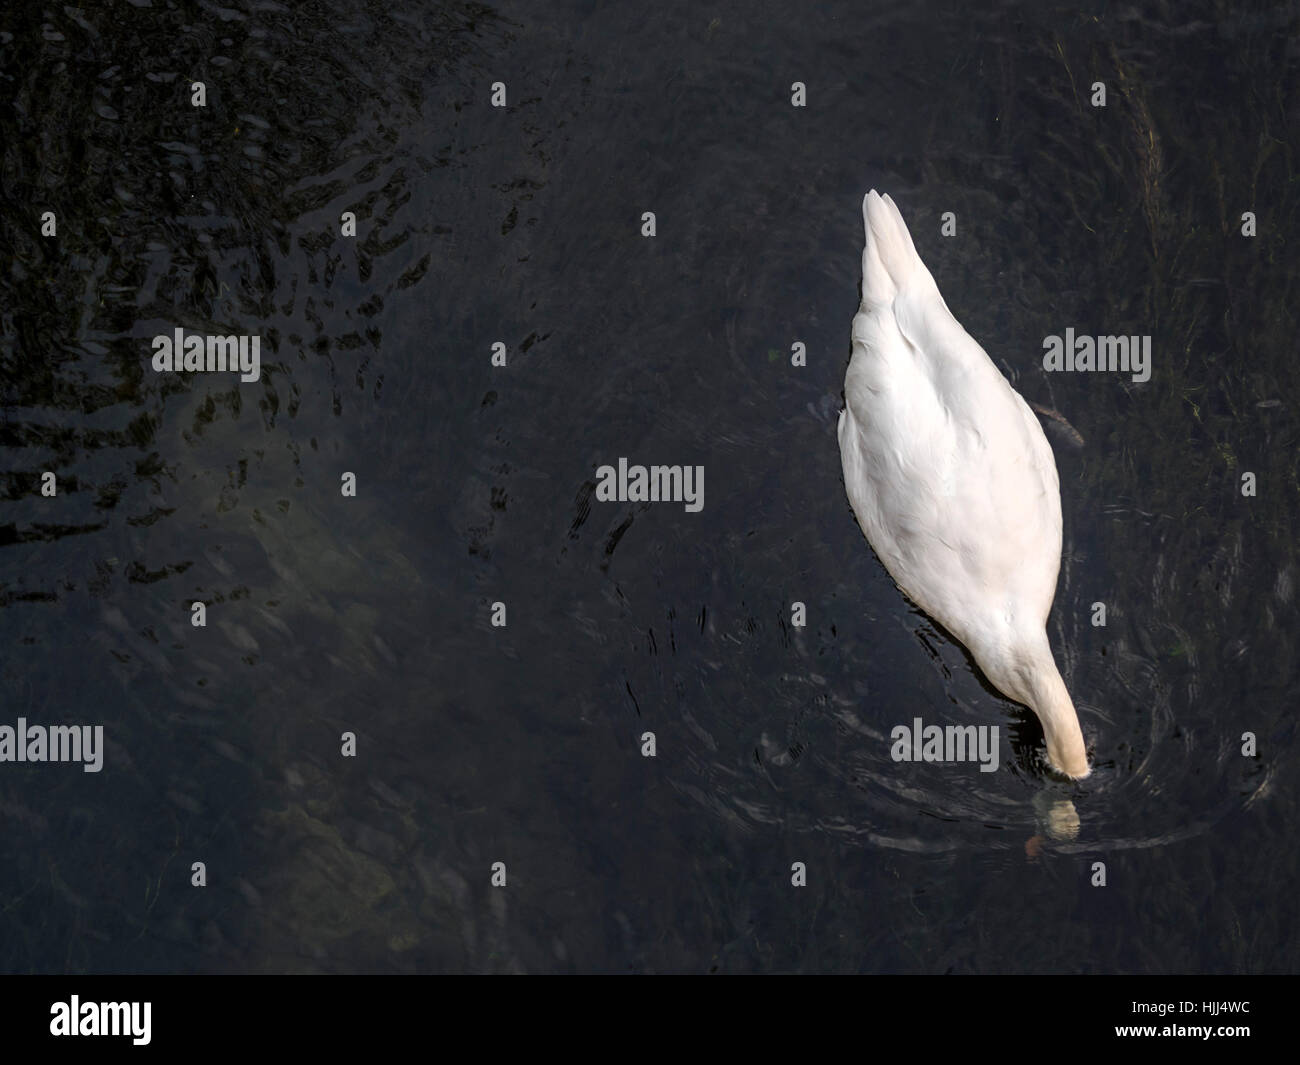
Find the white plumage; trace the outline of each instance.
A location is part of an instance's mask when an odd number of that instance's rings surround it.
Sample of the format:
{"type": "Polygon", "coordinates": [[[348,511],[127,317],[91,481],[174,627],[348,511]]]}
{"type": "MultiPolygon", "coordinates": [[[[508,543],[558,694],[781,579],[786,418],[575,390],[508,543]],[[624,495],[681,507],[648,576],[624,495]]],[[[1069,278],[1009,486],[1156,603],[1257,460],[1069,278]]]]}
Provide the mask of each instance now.
{"type": "Polygon", "coordinates": [[[1062,526],[1058,477],[1051,449],[1031,409],[949,311],[892,200],[872,190],[864,200],[865,240],[861,305],[852,325],[852,356],[845,380],[846,409],[839,418],[838,435],[848,497],[865,536],[901,590],[964,644],[988,679],[1007,696],[1034,709],[1043,726],[1050,763],[1073,778],[1090,772],[1077,714],[1054,661],[1045,631],[1060,565],[1062,526]]]}

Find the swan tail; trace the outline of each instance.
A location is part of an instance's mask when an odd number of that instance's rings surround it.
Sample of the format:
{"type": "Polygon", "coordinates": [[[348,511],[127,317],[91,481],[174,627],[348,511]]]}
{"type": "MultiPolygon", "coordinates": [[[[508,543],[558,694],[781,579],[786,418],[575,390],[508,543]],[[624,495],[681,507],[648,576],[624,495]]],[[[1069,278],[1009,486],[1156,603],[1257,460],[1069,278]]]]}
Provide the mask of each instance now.
{"type": "Polygon", "coordinates": [[[915,271],[919,258],[907,228],[896,206],[888,195],[882,197],[873,188],[863,200],[865,242],[863,257],[862,301],[869,306],[892,303],[898,292],[915,271]]]}

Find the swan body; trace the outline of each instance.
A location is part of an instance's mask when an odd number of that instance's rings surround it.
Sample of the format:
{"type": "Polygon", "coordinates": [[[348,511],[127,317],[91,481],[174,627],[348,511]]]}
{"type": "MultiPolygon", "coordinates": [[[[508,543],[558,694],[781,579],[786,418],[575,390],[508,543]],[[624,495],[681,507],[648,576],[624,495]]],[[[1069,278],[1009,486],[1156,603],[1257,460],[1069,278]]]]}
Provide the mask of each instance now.
{"type": "Polygon", "coordinates": [[[1045,630],[1060,566],[1062,526],[1058,476],[1052,451],[1034,414],[981,348],[952,316],[892,200],[872,190],[863,201],[865,239],[861,304],[852,326],[852,356],[845,380],[846,408],[839,417],[838,436],[848,497],[865,536],[900,589],[962,642],[993,686],[1034,711],[1042,722],[1050,764],[1068,776],[1081,779],[1090,772],[1077,714],[1053,658],[1045,630]]]}

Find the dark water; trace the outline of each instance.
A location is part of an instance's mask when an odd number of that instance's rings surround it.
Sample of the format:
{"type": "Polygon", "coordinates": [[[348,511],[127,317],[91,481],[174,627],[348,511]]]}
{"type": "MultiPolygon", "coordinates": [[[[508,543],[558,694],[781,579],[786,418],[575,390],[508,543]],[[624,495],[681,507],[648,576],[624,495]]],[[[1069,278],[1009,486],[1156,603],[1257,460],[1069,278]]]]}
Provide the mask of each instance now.
{"type": "Polygon", "coordinates": [[[108,748],[100,774],[65,765],[0,764],[0,971],[1281,971],[1297,958],[1297,407],[1300,7],[1292,4],[1097,4],[1080,14],[1027,5],[849,4],[178,4],[28,6],[0,31],[4,505],[0,521],[4,723],[102,723],[108,748]],[[954,313],[1032,401],[1060,410],[1086,441],[1075,450],[1058,439],[1066,551],[1050,631],[1097,769],[1078,787],[1048,779],[1036,719],[986,688],[963,652],[901,598],[857,529],[844,494],[834,430],[858,285],[863,192],[891,192],[954,313]],[[261,381],[153,373],[149,339],[178,327],[200,334],[261,334],[261,381]],[[888,730],[913,719],[1002,726],[1002,768],[893,763],[888,730]],[[1152,379],[1042,372],[1042,337],[1065,330],[1153,336],[1152,379]],[[705,466],[705,508],[596,501],[594,469],[616,459],[705,466]],[[789,886],[793,861],[807,863],[808,887],[789,886]],[[1092,82],[1108,85],[1108,107],[1089,105],[1092,82]],[[357,734],[358,757],[340,757],[342,732],[357,734]],[[793,81],[807,83],[808,107],[790,106],[793,81]],[[1257,213],[1258,236],[1241,236],[1241,212],[1257,213]],[[1078,834],[1056,830],[1069,802],[1078,834]]]}

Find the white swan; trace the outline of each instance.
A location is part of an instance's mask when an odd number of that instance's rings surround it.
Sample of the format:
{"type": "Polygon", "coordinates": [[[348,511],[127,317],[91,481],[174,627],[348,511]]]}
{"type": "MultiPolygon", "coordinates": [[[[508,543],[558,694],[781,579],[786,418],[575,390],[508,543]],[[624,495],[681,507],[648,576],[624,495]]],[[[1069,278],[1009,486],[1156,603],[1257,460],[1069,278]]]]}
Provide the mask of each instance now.
{"type": "Polygon", "coordinates": [[[846,409],[839,418],[838,435],[848,496],[863,532],[899,588],[964,644],[988,679],[1007,696],[1030,707],[1042,721],[1050,764],[1073,779],[1088,776],[1089,767],[1078,716],[1052,656],[1045,628],[1061,563],[1062,527],[1058,477],[1051,448],[1030,408],[948,310],[893,201],[872,191],[864,199],[865,240],[861,306],[852,324],[852,356],[845,380],[846,409]]]}

